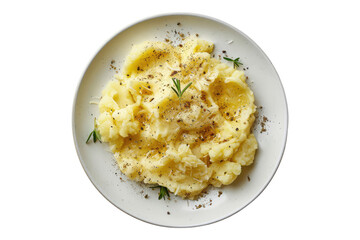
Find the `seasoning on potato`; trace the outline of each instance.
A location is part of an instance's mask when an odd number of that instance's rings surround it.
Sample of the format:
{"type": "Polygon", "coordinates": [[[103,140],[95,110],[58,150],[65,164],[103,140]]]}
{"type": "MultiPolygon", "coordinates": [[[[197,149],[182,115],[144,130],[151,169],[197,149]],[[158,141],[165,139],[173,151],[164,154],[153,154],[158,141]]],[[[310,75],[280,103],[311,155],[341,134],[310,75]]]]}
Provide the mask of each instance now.
{"type": "Polygon", "coordinates": [[[195,199],[209,184],[218,187],[232,183],[241,172],[242,166],[252,165],[257,147],[257,142],[250,129],[255,119],[254,114],[256,110],[253,93],[248,86],[243,72],[211,56],[214,44],[190,35],[179,47],[165,42],[146,41],[133,47],[125,62],[121,74],[115,75],[116,79],[109,82],[103,91],[99,105],[100,115],[97,120],[97,126],[103,142],[107,142],[116,159],[120,169],[126,176],[133,180],[165,187],[171,192],[184,198],[195,199]]]}

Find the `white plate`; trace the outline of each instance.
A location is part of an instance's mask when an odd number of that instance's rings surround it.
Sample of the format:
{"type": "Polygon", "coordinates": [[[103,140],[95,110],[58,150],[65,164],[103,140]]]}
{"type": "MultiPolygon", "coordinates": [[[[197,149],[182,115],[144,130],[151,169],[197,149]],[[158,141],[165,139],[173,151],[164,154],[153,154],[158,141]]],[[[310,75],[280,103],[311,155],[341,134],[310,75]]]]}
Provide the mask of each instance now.
{"type": "Polygon", "coordinates": [[[153,17],[134,24],[119,33],[103,46],[88,66],[80,83],[75,97],[73,109],[73,133],[76,149],[83,168],[91,181],[103,196],[118,208],[132,216],[144,221],[158,225],[174,227],[184,227],[197,226],[212,223],[228,217],[244,208],[260,194],[271,180],[279,165],[284,151],[286,141],[288,120],[287,103],[282,85],[274,67],[262,50],[247,36],[235,28],[219,20],[210,17],[190,14],[172,14],[153,17]],[[259,146],[253,166],[243,168],[243,172],[233,184],[218,189],[212,188],[208,190],[208,194],[196,201],[187,200],[171,195],[171,200],[158,200],[158,189],[154,190],[149,188],[142,184],[128,180],[125,176],[121,174],[106,144],[95,143],[85,144],[86,139],[93,128],[93,118],[99,114],[97,105],[88,104],[95,97],[99,97],[106,83],[113,78],[115,70],[110,68],[110,61],[115,60],[114,64],[117,68],[123,65],[125,57],[129,52],[133,44],[140,43],[145,40],[163,40],[174,36],[174,30],[187,34],[199,34],[200,38],[211,41],[215,44],[214,52],[217,57],[225,49],[230,57],[240,57],[246,69],[245,74],[249,77],[248,82],[255,95],[256,105],[264,107],[259,112],[259,116],[265,116],[270,120],[265,124],[266,132],[260,133],[260,127],[258,119],[254,130],[259,146]],[[219,191],[223,192],[220,197],[219,191]],[[203,205],[200,209],[196,207],[203,205]]]}

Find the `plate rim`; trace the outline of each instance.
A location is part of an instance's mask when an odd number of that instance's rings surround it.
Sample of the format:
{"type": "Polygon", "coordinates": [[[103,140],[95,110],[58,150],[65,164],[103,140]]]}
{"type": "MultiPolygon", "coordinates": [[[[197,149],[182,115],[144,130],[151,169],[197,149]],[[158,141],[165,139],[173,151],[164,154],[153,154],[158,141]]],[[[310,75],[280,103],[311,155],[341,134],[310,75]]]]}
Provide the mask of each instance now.
{"type": "Polygon", "coordinates": [[[175,228],[188,228],[199,227],[215,223],[231,217],[242,210],[254,201],[267,187],[272,180],[279,167],[285,152],[287,142],[288,132],[289,118],[288,103],[283,85],[279,75],[275,67],[269,58],[261,48],[248,36],[240,30],[232,25],[217,18],[207,15],[190,12],[170,12],[168,13],[162,13],[153,15],[149,15],[142,18],[127,25],[119,30],[103,44],[101,48],[97,51],[95,53],[87,65],[77,84],[73,101],[71,122],[72,120],[72,129],[73,139],[77,155],[81,165],[88,178],[92,184],[103,197],[114,206],[130,216],[143,222],[162,227],[175,228]],[[79,150],[78,143],[75,131],[75,114],[76,104],[80,87],[84,79],[85,75],[95,58],[103,49],[106,45],[122,32],[140,23],[154,19],[164,17],[169,17],[172,16],[189,16],[202,18],[220,23],[232,29],[244,37],[254,45],[260,51],[270,64],[274,70],[280,84],[280,86],[284,99],[285,107],[284,138],[280,155],[273,173],[267,182],[253,198],[246,204],[232,213],[218,219],[213,220],[198,224],[190,225],[182,225],[180,226],[161,224],[142,219],[126,211],[118,206],[103,194],[93,181],[85,168],[85,165],[79,150]]]}

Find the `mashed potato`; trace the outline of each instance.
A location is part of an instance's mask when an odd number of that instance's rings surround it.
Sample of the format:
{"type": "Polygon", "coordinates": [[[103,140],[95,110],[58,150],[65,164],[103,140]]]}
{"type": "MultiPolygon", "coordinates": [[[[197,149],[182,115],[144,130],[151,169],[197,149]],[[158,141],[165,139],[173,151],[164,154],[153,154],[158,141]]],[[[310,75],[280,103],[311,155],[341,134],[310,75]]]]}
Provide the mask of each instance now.
{"type": "Polygon", "coordinates": [[[191,199],[196,198],[209,184],[218,187],[232,183],[241,172],[241,167],[252,164],[257,147],[257,142],[251,131],[256,109],[253,93],[246,84],[244,73],[210,56],[214,45],[207,41],[191,36],[181,45],[175,47],[167,43],[147,41],[133,47],[125,62],[121,75],[115,75],[116,79],[108,83],[102,93],[102,98],[99,104],[100,114],[98,118],[98,128],[104,142],[108,142],[122,172],[131,179],[151,184],[156,184],[167,187],[174,194],[191,199]],[[181,101],[171,88],[173,86],[172,78],[180,79],[182,88],[192,81],[192,85],[183,94],[181,101]]]}

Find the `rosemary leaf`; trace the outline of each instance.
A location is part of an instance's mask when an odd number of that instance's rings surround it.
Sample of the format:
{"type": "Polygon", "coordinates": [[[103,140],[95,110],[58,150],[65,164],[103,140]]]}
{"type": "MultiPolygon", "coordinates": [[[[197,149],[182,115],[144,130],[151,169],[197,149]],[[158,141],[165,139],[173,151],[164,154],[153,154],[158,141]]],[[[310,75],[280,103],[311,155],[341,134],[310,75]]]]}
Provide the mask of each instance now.
{"type": "Polygon", "coordinates": [[[178,97],[180,97],[177,91],[174,87],[171,87],[174,92],[175,92],[178,97]]]}
{"type": "Polygon", "coordinates": [[[188,87],[191,87],[189,86],[193,83],[191,82],[182,90],[181,95],[182,96],[185,91],[186,91],[188,87]]]}
{"type": "Polygon", "coordinates": [[[87,144],[93,134],[94,131],[92,131],[88,137],[86,142],[87,144]]]}
{"type": "Polygon", "coordinates": [[[180,102],[181,102],[182,95],[183,95],[185,91],[189,88],[192,83],[191,81],[182,91],[181,88],[181,84],[179,79],[173,78],[172,79],[172,80],[175,86],[175,88],[173,87],[171,87],[174,92],[175,92],[178,97],[180,102]]]}
{"type": "Polygon", "coordinates": [[[233,66],[235,70],[236,67],[240,67],[238,66],[243,65],[239,60],[240,58],[239,57],[235,59],[233,59],[226,57],[224,57],[222,58],[228,61],[233,62],[233,66]]]}
{"type": "Polygon", "coordinates": [[[169,199],[170,195],[169,192],[167,188],[163,186],[158,185],[156,186],[151,186],[150,188],[154,189],[155,188],[160,188],[159,195],[158,199],[161,200],[163,198],[165,201],[166,199],[166,195],[169,199]]]}
{"type": "Polygon", "coordinates": [[[98,139],[101,144],[101,136],[97,128],[96,118],[94,118],[94,128],[93,130],[88,137],[86,141],[86,143],[88,143],[92,135],[93,139],[93,141],[95,144],[98,139]]]}

